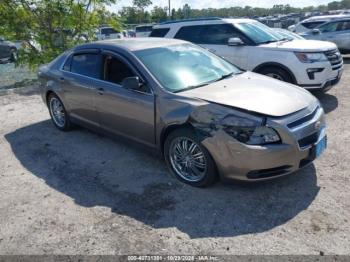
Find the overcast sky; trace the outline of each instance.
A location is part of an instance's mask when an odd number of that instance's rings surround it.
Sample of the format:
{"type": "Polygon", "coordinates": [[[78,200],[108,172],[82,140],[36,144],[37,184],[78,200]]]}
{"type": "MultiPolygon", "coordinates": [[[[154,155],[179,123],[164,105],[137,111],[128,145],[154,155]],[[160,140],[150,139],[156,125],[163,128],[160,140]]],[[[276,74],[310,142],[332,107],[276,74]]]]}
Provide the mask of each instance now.
{"type": "MultiPolygon", "coordinates": [[[[227,7],[236,6],[245,6],[247,5],[255,7],[271,7],[275,4],[289,4],[295,7],[301,7],[313,5],[317,5],[326,4],[332,1],[328,0],[276,0],[243,0],[171,0],[172,8],[177,8],[182,7],[185,3],[189,4],[193,8],[199,9],[212,7],[213,8],[227,7]]],[[[114,11],[118,11],[121,7],[126,6],[132,6],[132,0],[119,0],[117,4],[114,5],[110,8],[114,11]]],[[[164,6],[168,6],[168,0],[152,0],[153,5],[164,6]]]]}

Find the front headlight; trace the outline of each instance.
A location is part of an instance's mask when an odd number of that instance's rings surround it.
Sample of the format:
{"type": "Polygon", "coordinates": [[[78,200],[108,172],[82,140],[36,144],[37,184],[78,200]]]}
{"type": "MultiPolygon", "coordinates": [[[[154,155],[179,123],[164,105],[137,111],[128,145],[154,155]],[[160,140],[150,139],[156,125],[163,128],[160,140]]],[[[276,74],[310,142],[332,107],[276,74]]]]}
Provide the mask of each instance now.
{"type": "Polygon", "coordinates": [[[295,52],[295,54],[299,60],[300,61],[303,63],[310,63],[319,62],[328,61],[326,56],[322,53],[311,53],[299,52],[295,52]]]}
{"type": "Polygon", "coordinates": [[[261,145],[280,142],[280,138],[278,134],[274,129],[262,124],[263,123],[245,118],[231,116],[223,120],[223,128],[225,132],[240,142],[250,145],[261,145]]]}

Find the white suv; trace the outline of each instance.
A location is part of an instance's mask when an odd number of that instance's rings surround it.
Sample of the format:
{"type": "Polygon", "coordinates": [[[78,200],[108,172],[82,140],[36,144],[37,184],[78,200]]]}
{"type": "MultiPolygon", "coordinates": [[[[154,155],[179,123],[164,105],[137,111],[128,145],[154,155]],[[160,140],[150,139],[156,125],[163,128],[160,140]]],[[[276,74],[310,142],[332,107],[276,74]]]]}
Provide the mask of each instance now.
{"type": "Polygon", "coordinates": [[[119,39],[123,38],[123,34],[120,32],[111,27],[102,27],[98,29],[96,36],[98,40],[115,39],[119,39]]]}
{"type": "Polygon", "coordinates": [[[212,18],[208,19],[198,19],[168,22],[154,26],[153,30],[150,37],[158,37],[175,38],[189,41],[197,44],[226,59],[232,63],[244,69],[273,77],[277,79],[299,85],[308,89],[320,89],[325,91],[329,89],[340,80],[343,69],[343,59],[335,44],[329,42],[306,40],[294,40],[286,39],[272,29],[255,20],[245,19],[229,19],[212,18]]]}

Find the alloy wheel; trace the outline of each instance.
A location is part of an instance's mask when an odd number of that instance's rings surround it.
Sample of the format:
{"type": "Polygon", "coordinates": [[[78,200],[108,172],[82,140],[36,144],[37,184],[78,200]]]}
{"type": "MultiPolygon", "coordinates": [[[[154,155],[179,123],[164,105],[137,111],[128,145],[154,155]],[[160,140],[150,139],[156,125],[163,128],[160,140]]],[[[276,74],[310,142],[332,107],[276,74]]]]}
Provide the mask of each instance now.
{"type": "Polygon", "coordinates": [[[269,73],[265,75],[281,81],[285,81],[284,80],[279,74],[273,73],[269,73]]]}
{"type": "Polygon", "coordinates": [[[64,108],[61,102],[58,98],[54,97],[51,97],[49,105],[50,105],[50,109],[53,120],[58,127],[63,128],[65,125],[66,121],[66,117],[64,108]]]}
{"type": "Polygon", "coordinates": [[[186,137],[179,137],[174,139],[171,143],[169,150],[170,162],[172,167],[176,174],[185,180],[191,182],[197,182],[201,180],[205,177],[207,170],[207,163],[206,158],[202,150],[198,144],[194,141],[186,137]]]}

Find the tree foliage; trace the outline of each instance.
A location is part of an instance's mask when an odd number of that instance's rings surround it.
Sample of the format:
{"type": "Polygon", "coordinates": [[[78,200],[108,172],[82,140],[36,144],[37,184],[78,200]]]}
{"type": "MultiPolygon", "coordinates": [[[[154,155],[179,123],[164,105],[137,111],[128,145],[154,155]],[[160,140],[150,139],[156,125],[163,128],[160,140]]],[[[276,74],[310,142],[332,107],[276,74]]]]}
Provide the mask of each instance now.
{"type": "Polygon", "coordinates": [[[48,62],[65,50],[81,42],[86,38],[93,39],[96,29],[102,24],[108,24],[114,27],[120,27],[117,16],[110,13],[106,10],[106,5],[115,3],[115,0],[0,0],[0,34],[10,40],[21,40],[24,44],[19,54],[18,64],[27,64],[33,68],[40,64],[48,62]]]}
{"type": "Polygon", "coordinates": [[[153,4],[151,0],[133,0],[133,6],[137,9],[138,13],[137,11],[138,22],[142,22],[140,21],[145,20],[146,16],[147,18],[149,14],[147,13],[145,13],[145,8],[153,4]]]}
{"type": "MultiPolygon", "coordinates": [[[[350,0],[344,0],[338,1],[331,2],[327,5],[314,6],[310,6],[303,8],[295,8],[289,4],[285,5],[279,4],[274,5],[270,8],[265,8],[246,6],[244,7],[236,6],[224,8],[218,8],[193,9],[189,4],[185,4],[182,8],[172,9],[170,19],[173,20],[213,16],[218,17],[243,17],[266,16],[278,14],[298,13],[314,11],[322,11],[322,12],[341,9],[350,9],[350,0]]],[[[167,7],[154,6],[150,13],[144,10],[149,5],[144,5],[142,9],[135,2],[134,0],[134,6],[130,7],[125,7],[120,11],[120,15],[123,17],[125,22],[131,24],[141,23],[162,22],[167,20],[170,18],[166,15],[168,11],[167,7]],[[139,14],[143,11],[143,15],[139,14]]]]}

